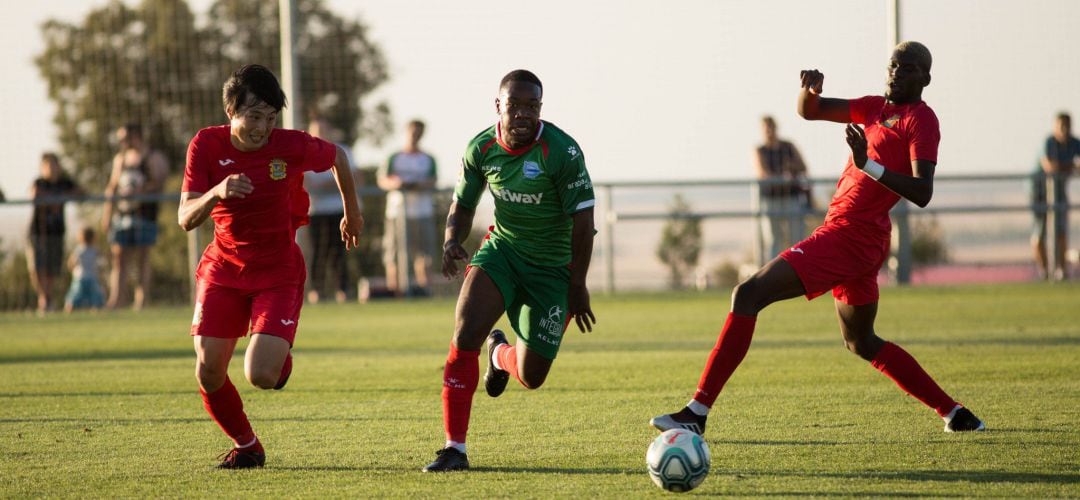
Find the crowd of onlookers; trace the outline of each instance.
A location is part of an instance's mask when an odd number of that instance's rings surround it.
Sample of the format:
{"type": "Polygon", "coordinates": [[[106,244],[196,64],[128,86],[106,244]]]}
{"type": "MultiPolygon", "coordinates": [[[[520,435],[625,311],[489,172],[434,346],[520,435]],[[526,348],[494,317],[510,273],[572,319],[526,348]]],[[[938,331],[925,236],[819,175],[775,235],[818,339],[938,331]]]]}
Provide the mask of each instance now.
{"type": "MultiPolygon", "coordinates": [[[[33,209],[27,237],[27,261],[38,313],[61,308],[55,297],[65,266],[72,277],[61,307],[66,311],[80,308],[115,309],[124,301],[137,311],[147,304],[152,276],[149,253],[158,238],[160,197],[171,168],[165,154],[150,146],[139,124],[127,124],[116,131],[117,148],[106,189],[99,233],[108,240],[108,277],[102,281],[103,260],[95,249],[98,232],[88,225],[79,229],[76,246],[67,253],[65,202],[88,194],[63,169],[56,153],[42,154],[39,175],[30,188],[33,209]]],[[[433,194],[437,178],[436,160],[419,147],[426,124],[414,119],[405,126],[403,147],[377,169],[377,186],[387,193],[382,249],[385,280],[364,280],[359,298],[431,295],[431,266],[439,246],[433,194]]],[[[1054,211],[1054,207],[1068,206],[1067,180],[1080,166],[1080,142],[1071,132],[1071,116],[1063,111],[1055,117],[1053,131],[1043,143],[1032,179],[1031,201],[1035,217],[1031,242],[1039,275],[1042,279],[1067,280],[1068,210],[1054,211]],[[1047,251],[1048,219],[1052,219],[1051,252],[1047,251]]],[[[804,161],[793,143],[779,138],[775,121],[768,116],[762,118],[763,142],[755,150],[757,176],[762,182],[760,193],[765,249],[772,256],[804,236],[803,218],[789,214],[815,210],[804,161]]],[[[343,212],[333,176],[329,171],[305,175],[305,187],[311,199],[305,248],[309,264],[307,301],[317,304],[327,292],[339,303],[348,299],[352,282],[337,228],[343,212]]],[[[342,134],[323,118],[311,116],[308,132],[331,142],[341,142],[342,134]]]]}

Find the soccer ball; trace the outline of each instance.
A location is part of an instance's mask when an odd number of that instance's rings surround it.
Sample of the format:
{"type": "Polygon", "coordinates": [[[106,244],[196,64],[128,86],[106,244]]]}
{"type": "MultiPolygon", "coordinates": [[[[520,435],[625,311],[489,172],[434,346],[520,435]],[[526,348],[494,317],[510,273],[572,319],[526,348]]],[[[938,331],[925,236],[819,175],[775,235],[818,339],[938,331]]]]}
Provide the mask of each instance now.
{"type": "Polygon", "coordinates": [[[690,431],[679,429],[672,429],[664,432],[651,442],[646,455],[646,461],[648,472],[654,483],[667,491],[678,492],[690,491],[702,483],[709,471],[710,465],[710,452],[707,444],[701,436],[690,431]]]}

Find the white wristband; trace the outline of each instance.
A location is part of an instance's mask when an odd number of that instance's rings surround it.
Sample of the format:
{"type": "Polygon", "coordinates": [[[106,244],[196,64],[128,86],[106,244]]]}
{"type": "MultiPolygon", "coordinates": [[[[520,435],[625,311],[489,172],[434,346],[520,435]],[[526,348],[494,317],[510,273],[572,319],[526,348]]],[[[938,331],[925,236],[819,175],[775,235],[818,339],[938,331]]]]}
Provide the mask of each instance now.
{"type": "Polygon", "coordinates": [[[864,166],[861,170],[866,174],[872,178],[877,181],[881,179],[885,171],[885,167],[871,159],[868,158],[864,166]]]}

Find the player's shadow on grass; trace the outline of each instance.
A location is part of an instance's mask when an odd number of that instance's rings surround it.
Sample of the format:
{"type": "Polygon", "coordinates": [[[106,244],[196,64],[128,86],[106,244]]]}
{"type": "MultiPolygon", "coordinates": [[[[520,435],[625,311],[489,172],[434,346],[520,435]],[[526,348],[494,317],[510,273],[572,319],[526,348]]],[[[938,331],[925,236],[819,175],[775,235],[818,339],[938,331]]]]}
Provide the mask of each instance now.
{"type": "Polygon", "coordinates": [[[612,475],[635,474],[642,472],[643,468],[618,468],[614,467],[582,468],[527,467],[511,467],[507,466],[497,467],[490,467],[480,466],[470,468],[469,473],[503,473],[546,474],[595,475],[612,475]]]}
{"type": "Polygon", "coordinates": [[[739,476],[756,475],[772,477],[780,476],[820,478],[863,479],[873,481],[892,480],[932,482],[1011,483],[1030,483],[1067,485],[1080,483],[1080,474],[1063,472],[1057,473],[1038,473],[1007,471],[954,471],[932,470],[892,471],[821,472],[803,472],[765,471],[754,473],[748,473],[736,470],[727,470],[719,469],[712,472],[716,474],[729,474],[739,476]]]}
{"type": "Polygon", "coordinates": [[[22,355],[14,357],[0,357],[0,365],[11,364],[48,362],[75,362],[98,361],[149,360],[178,359],[189,359],[193,357],[193,350],[186,345],[185,348],[146,350],[113,350],[73,351],[27,355],[22,355]]]}

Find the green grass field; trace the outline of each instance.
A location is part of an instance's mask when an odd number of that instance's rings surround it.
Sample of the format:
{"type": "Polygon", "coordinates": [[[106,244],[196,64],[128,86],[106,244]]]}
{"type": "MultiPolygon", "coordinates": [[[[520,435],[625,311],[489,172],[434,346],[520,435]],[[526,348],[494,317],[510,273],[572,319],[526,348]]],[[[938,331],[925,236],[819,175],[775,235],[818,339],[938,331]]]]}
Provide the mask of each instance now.
{"type": "MultiPolygon", "coordinates": [[[[453,303],[448,300],[306,307],[296,347],[296,369],[285,391],[257,391],[242,381],[242,358],[234,359],[231,372],[269,456],[264,470],[218,471],[215,458],[231,444],[203,412],[194,380],[189,308],[37,319],[24,315],[0,315],[0,497],[532,497],[639,497],[666,494],[652,485],[644,469],[644,453],[655,432],[646,425],[651,416],[680,408],[688,399],[729,304],[727,293],[630,295],[593,299],[599,323],[593,334],[570,333],[545,387],[530,393],[513,384],[498,400],[476,393],[470,439],[471,472],[435,476],[418,472],[443,442],[440,405],[441,373],[451,330],[453,303]]],[[[712,451],[712,473],[692,495],[891,497],[918,496],[1005,497],[1078,497],[1080,489],[1080,285],[1017,285],[992,287],[885,289],[877,331],[908,349],[947,390],[988,422],[988,433],[944,434],[940,419],[842,346],[830,299],[779,303],[762,312],[751,351],[716,404],[706,437],[712,451]]]]}

